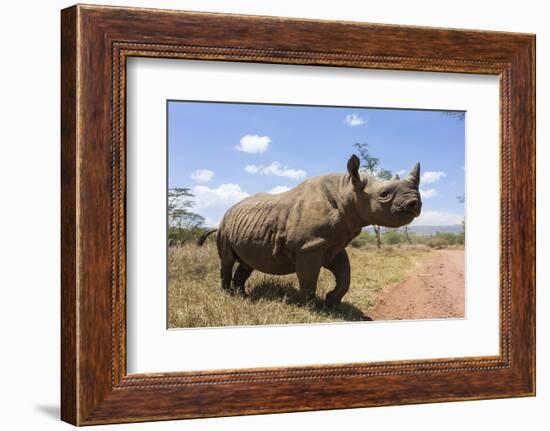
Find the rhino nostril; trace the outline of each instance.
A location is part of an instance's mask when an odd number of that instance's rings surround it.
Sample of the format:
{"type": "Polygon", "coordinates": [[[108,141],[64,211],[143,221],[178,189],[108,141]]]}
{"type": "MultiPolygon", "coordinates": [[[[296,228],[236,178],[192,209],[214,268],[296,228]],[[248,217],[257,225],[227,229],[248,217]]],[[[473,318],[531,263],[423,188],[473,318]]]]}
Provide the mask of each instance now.
{"type": "Polygon", "coordinates": [[[418,204],[418,200],[416,199],[411,199],[406,205],[407,209],[410,210],[415,210],[417,208],[418,204]]]}

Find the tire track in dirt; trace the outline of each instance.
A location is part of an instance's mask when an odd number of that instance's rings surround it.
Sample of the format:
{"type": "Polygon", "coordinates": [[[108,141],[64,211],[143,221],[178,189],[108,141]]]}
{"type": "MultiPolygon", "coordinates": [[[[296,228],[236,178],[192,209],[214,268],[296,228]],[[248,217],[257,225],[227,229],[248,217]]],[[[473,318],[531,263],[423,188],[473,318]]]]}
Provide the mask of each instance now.
{"type": "Polygon", "coordinates": [[[404,320],[439,318],[457,318],[464,317],[465,298],[464,265],[464,250],[453,250],[437,250],[435,256],[420,265],[413,275],[402,282],[390,286],[382,290],[378,296],[374,306],[367,310],[367,314],[374,320],[404,320]]]}

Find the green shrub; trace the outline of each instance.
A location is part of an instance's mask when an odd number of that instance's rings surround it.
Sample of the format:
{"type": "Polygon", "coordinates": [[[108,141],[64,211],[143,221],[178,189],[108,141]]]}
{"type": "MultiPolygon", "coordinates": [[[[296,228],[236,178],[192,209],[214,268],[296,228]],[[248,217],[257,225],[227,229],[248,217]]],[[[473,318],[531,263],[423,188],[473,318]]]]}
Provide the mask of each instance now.
{"type": "Polygon", "coordinates": [[[434,235],[430,237],[426,244],[430,247],[435,248],[442,248],[450,246],[464,245],[464,233],[443,233],[439,232],[434,235]]]}
{"type": "Polygon", "coordinates": [[[406,240],[403,235],[399,232],[395,230],[390,230],[385,232],[382,236],[382,240],[383,244],[396,245],[400,244],[406,241],[406,240]]]}
{"type": "Polygon", "coordinates": [[[354,248],[359,248],[364,247],[367,243],[366,241],[358,236],[351,241],[350,245],[354,248]]]}
{"type": "Polygon", "coordinates": [[[440,249],[447,247],[449,245],[447,241],[442,237],[437,235],[433,235],[428,241],[426,245],[431,248],[440,249]]]}
{"type": "Polygon", "coordinates": [[[204,232],[208,230],[205,228],[197,227],[191,228],[187,228],[169,227],[168,232],[168,245],[171,246],[182,245],[188,242],[196,242],[204,232]]]}
{"type": "Polygon", "coordinates": [[[350,245],[354,248],[360,248],[364,247],[368,245],[376,245],[376,237],[373,233],[366,231],[362,231],[358,236],[351,241],[350,245]]]}
{"type": "MultiPolygon", "coordinates": [[[[447,247],[464,245],[464,233],[458,233],[438,232],[433,235],[421,235],[413,232],[409,232],[409,237],[411,241],[410,246],[418,245],[424,245],[429,247],[438,249],[447,247]]],[[[383,248],[390,246],[409,246],[409,243],[403,231],[396,229],[386,229],[381,236],[383,248]]],[[[374,233],[368,231],[364,231],[350,242],[351,248],[363,248],[376,246],[376,237],[374,233]]]]}
{"type": "Polygon", "coordinates": [[[412,244],[420,244],[425,245],[429,241],[431,237],[428,235],[420,235],[413,232],[409,232],[409,236],[411,240],[412,244]]]}

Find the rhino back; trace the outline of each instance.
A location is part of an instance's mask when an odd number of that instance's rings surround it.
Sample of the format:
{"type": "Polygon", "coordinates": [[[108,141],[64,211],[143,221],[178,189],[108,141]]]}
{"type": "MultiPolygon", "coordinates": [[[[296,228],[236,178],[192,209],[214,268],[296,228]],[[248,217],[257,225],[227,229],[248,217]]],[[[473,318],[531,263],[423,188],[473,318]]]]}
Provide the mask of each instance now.
{"type": "Polygon", "coordinates": [[[333,243],[336,237],[340,243],[341,234],[337,228],[341,210],[335,200],[342,175],[327,175],[327,176],[311,178],[288,192],[276,195],[261,193],[252,196],[238,203],[226,213],[220,225],[220,234],[229,241],[231,247],[240,259],[252,267],[262,271],[277,274],[293,272],[295,253],[309,244],[333,243]]]}
{"type": "Polygon", "coordinates": [[[283,209],[277,203],[275,199],[271,199],[269,195],[258,194],[244,200],[232,207],[226,214],[223,221],[223,229],[225,234],[232,244],[241,244],[262,243],[263,246],[269,246],[270,240],[272,236],[279,228],[279,214],[283,209]]]}
{"type": "Polygon", "coordinates": [[[258,194],[244,200],[232,207],[225,215],[220,226],[219,234],[228,242],[231,248],[240,260],[253,268],[264,272],[276,274],[286,274],[294,271],[292,259],[285,251],[286,238],[285,233],[285,223],[289,210],[288,206],[281,203],[277,196],[265,194],[258,194]]]}

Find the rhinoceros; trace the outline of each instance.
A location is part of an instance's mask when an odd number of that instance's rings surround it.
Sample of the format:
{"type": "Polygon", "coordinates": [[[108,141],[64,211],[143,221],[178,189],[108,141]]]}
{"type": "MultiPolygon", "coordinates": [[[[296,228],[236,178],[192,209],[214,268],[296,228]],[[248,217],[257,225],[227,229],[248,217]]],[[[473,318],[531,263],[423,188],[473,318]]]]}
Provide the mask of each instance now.
{"type": "Polygon", "coordinates": [[[350,287],[350,263],[345,248],[361,231],[364,226],[375,225],[396,228],[410,223],[420,214],[422,205],[419,191],[420,163],[416,164],[406,179],[402,180],[397,176],[386,182],[360,171],[360,159],[353,154],[347,162],[347,173],[322,175],[308,179],[289,191],[279,194],[258,193],[237,203],[225,213],[218,229],[207,231],[199,241],[199,245],[203,244],[209,234],[217,231],[216,243],[221,265],[220,273],[222,289],[233,289],[245,295],[245,284],[253,270],[275,275],[297,274],[301,296],[307,301],[314,297],[320,270],[323,266],[334,274],[336,287],[326,295],[326,305],[333,306],[339,304],[350,287]],[[238,265],[233,275],[233,267],[236,261],[238,265]]]}

